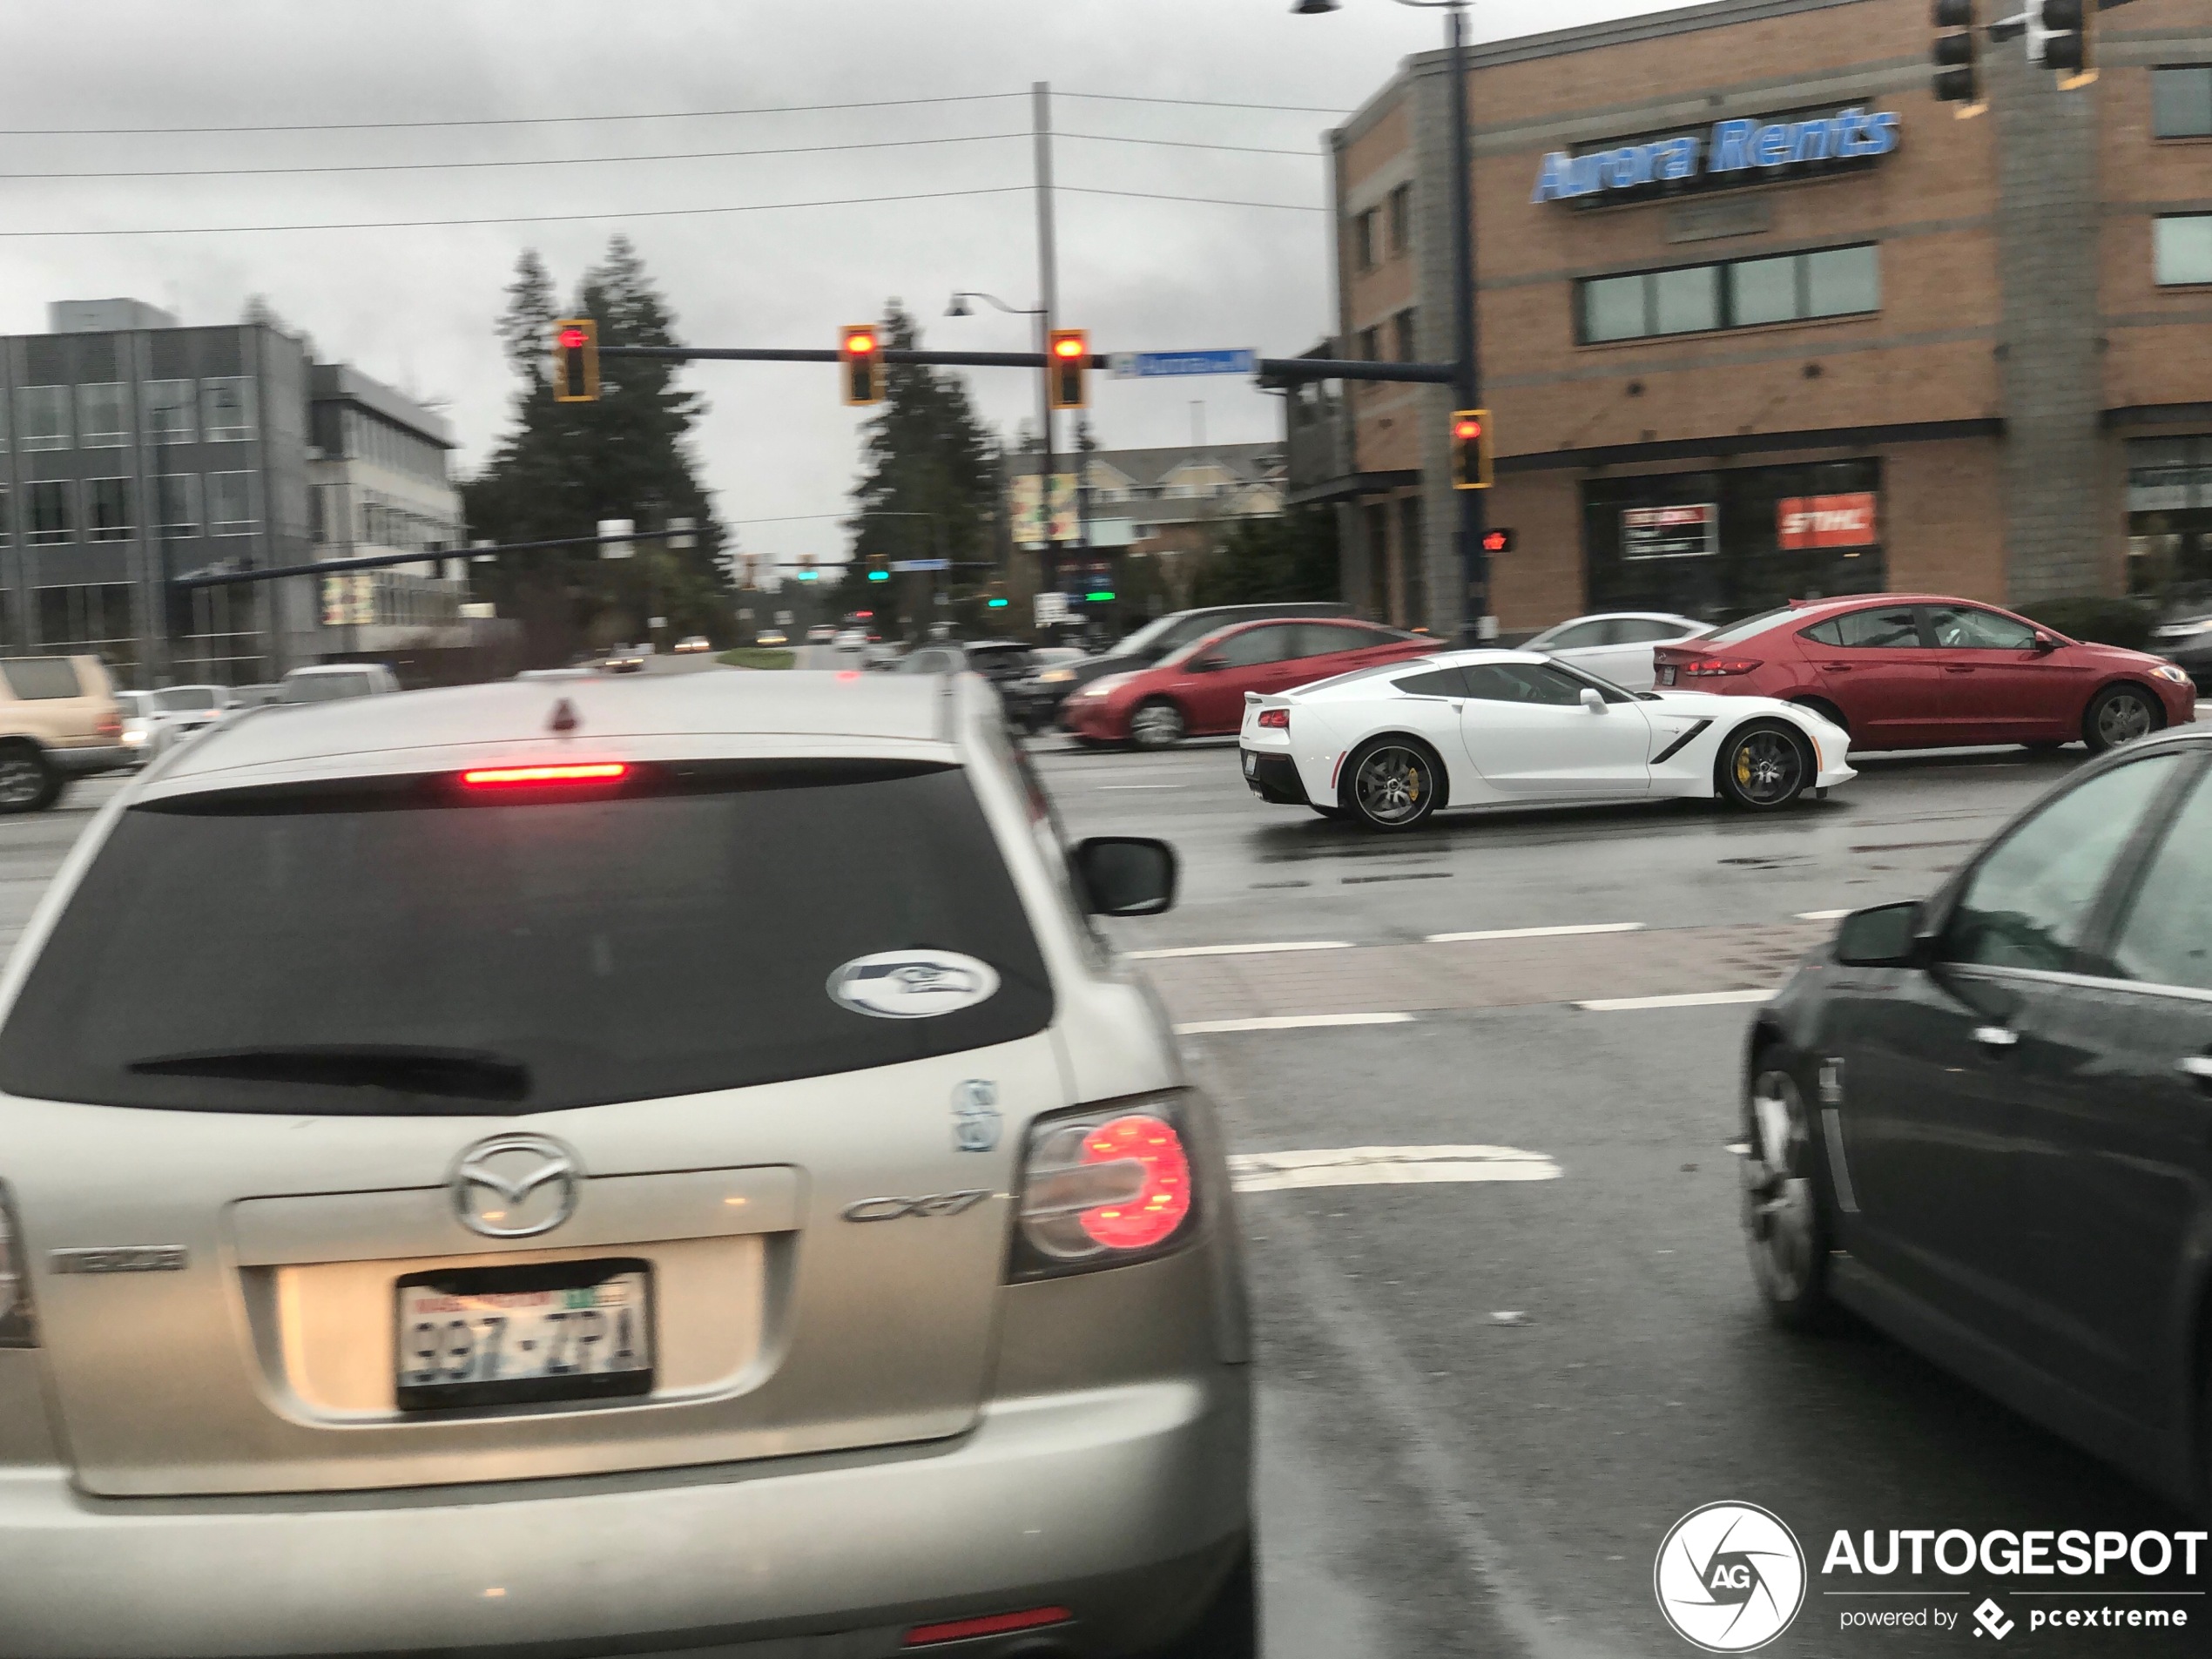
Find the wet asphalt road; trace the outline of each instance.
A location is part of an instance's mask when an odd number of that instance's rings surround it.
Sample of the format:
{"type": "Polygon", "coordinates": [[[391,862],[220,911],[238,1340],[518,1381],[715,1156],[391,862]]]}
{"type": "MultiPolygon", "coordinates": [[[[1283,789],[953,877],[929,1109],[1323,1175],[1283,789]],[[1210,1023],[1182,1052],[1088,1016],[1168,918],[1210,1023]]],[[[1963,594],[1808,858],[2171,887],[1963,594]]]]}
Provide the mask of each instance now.
{"type": "MultiPolygon", "coordinates": [[[[1914,1592],[1874,1604],[1964,1619],[1956,1629],[1840,1630],[1842,1614],[1869,1603],[1821,1595],[1820,1558],[1837,1528],[2185,1528],[2190,1522],[2094,1462],[1868,1331],[1799,1339],[1770,1328],[1755,1301],[1737,1229],[1737,1062],[1750,1010],[1733,1005],[1591,1012],[1561,1001],[1428,1008],[1404,1023],[1188,1035],[1191,1069],[1222,1103],[1238,1151],[1440,1144],[1511,1147],[1553,1160],[1557,1179],[1249,1192],[1242,1196],[1261,1352],[1263,1442],[1258,1490],[1270,1653],[1282,1659],[1476,1654],[1555,1659],[1689,1653],[1654,1607],[1653,1556],[1670,1524],[1700,1504],[1743,1499],[1779,1514],[1814,1559],[1807,1607],[1767,1652],[1791,1656],[1980,1652],[1968,1614],[1992,1586],[1979,1578],[1858,1581],[1914,1592]]],[[[1443,817],[1418,834],[1383,840],[1248,796],[1231,744],[1198,744],[1163,755],[1078,752],[1051,738],[1031,745],[1069,833],[1161,834],[1184,856],[1183,900],[1170,915],[1116,926],[1123,947],[1138,952],[1299,941],[1342,945],[1303,995],[1341,995],[1380,954],[1438,933],[1635,922],[1662,954],[1680,930],[1683,983],[1704,986],[1715,926],[1750,941],[1807,928],[1803,914],[1925,894],[1981,840],[2080,760],[2008,752],[1871,759],[1858,783],[1785,816],[1753,820],[1692,805],[1443,817]]],[[[39,890],[112,781],[92,781],[51,813],[0,821],[0,943],[11,943],[39,890]]],[[[2017,1648],[2060,1654],[2195,1653],[2202,1633],[2027,1634],[2027,1602],[2007,1597],[2017,1648]]],[[[1171,1010],[1214,958],[1167,957],[1157,965],[1171,1010]]],[[[1603,939],[1568,941],[1556,972],[1605,976],[1603,939]]]]}

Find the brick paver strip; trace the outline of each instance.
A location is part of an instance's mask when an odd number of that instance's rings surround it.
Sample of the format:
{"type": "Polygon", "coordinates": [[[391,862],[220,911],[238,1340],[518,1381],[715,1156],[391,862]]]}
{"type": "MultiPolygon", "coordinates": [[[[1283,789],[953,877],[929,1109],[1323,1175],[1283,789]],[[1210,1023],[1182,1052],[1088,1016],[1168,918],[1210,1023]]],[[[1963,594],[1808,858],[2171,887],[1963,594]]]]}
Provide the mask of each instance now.
{"type": "Polygon", "coordinates": [[[1146,968],[1177,1022],[1341,1013],[1472,1009],[1770,987],[1782,983],[1802,954],[1832,934],[1832,923],[1795,921],[1657,930],[1641,933],[1448,943],[1410,943],[1289,955],[1169,959],[1148,962],[1146,968]]]}

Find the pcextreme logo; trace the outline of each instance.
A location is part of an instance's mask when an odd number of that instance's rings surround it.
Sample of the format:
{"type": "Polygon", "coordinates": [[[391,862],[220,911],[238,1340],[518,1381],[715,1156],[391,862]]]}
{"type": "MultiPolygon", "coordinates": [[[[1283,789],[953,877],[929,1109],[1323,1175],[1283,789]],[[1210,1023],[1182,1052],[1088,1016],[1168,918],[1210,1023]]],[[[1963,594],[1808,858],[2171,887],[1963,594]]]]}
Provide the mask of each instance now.
{"type": "Polygon", "coordinates": [[[1806,1559],[1793,1533],[1777,1516],[1754,1505],[1719,1501],[1694,1510],[1676,1523],[1661,1544],[1655,1567],[1655,1593],[1663,1616],[1681,1637],[1709,1653],[1743,1654],[1764,1647],[1789,1629],[1804,1604],[1807,1584],[1806,1559]]]}

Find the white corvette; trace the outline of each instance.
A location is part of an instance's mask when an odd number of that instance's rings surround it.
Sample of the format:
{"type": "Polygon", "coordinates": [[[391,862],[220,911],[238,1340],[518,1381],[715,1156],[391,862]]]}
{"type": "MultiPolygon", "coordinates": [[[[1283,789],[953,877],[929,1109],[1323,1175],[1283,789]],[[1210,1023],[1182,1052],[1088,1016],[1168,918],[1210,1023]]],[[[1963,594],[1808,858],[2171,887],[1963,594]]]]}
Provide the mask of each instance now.
{"type": "Polygon", "coordinates": [[[1846,732],[1805,707],[1768,698],[1686,692],[1632,694],[1585,672],[1534,653],[1491,649],[1448,652],[1355,671],[1273,697],[1248,693],[1240,738],[1242,772],[1261,799],[1393,831],[1417,826],[1440,807],[1669,798],[1718,798],[1750,811],[1772,810],[1851,779],[1846,732]]]}

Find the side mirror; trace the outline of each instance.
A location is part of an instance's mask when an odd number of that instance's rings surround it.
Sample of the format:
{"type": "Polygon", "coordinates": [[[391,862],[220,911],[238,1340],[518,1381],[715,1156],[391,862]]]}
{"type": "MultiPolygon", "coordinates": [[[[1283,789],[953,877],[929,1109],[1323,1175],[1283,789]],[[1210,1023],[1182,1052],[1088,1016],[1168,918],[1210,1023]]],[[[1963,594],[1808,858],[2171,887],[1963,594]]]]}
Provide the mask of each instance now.
{"type": "Polygon", "coordinates": [[[1584,686],[1580,692],[1578,700],[1583,708],[1594,713],[1604,713],[1606,709],[1606,701],[1602,694],[1594,687],[1584,686]]]}
{"type": "Polygon", "coordinates": [[[1150,838],[1106,837],[1087,839],[1074,847],[1069,860],[1089,914],[1121,917],[1159,914],[1172,907],[1177,887],[1178,862],[1175,851],[1168,843],[1150,838]]]}
{"type": "Polygon", "coordinates": [[[2058,650],[2060,643],[2056,637],[2046,631],[2038,629],[2033,636],[2033,648],[2039,654],[2047,654],[2058,650]]]}
{"type": "Polygon", "coordinates": [[[1865,909],[1844,918],[1838,927],[1834,950],[1835,961],[1844,967],[1907,968],[1919,965],[1925,960],[1925,942],[1918,933],[1923,907],[1915,900],[1865,909]]]}
{"type": "Polygon", "coordinates": [[[1186,666],[1189,671],[1196,673],[1209,673],[1221,671],[1228,665],[1225,659],[1222,656],[1209,653],[1192,659],[1186,666]]]}

